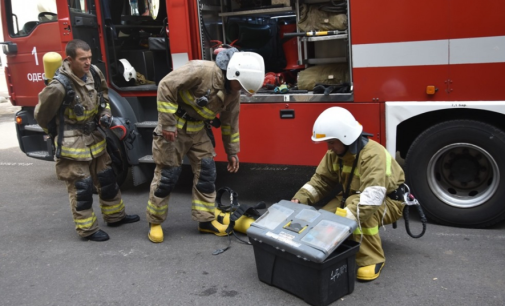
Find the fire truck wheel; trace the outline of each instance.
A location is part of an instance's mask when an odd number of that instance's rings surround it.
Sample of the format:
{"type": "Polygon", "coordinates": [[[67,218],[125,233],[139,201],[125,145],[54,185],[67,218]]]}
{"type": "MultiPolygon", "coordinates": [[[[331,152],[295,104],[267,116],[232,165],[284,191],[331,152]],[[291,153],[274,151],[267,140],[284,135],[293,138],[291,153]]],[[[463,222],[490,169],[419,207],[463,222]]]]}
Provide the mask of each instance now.
{"type": "Polygon", "coordinates": [[[505,219],[505,132],[491,125],[482,122],[471,120],[454,120],[435,125],[423,132],[413,143],[408,152],[406,159],[406,175],[407,183],[423,208],[428,218],[433,221],[445,225],[477,228],[488,227],[505,219]]]}
{"type": "Polygon", "coordinates": [[[118,160],[115,164],[113,159],[112,167],[116,175],[116,183],[120,186],[124,183],[128,175],[129,166],[124,146],[123,144],[110,130],[106,129],[106,134],[108,139],[112,140],[114,145],[117,149],[119,154],[115,154],[118,160]]]}

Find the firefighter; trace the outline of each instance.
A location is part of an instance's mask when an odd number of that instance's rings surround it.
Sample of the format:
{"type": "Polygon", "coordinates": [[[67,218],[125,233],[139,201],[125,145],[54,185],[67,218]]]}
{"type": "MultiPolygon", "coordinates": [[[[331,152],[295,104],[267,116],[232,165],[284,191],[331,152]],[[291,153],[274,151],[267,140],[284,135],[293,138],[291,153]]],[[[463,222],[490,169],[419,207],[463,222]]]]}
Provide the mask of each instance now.
{"type": "Polygon", "coordinates": [[[224,147],[228,161],[227,170],[232,173],[238,172],[239,166],[238,154],[240,146],[239,128],[240,90],[245,90],[248,95],[254,94],[262,85],[264,78],[264,62],[261,56],[252,52],[240,52],[234,48],[221,50],[216,57],[216,61],[193,60],[170,73],[161,80],[158,87],[158,124],[154,131],[152,153],[156,165],[146,210],[146,218],[150,225],[148,237],[152,242],[159,243],[164,239],[161,224],[167,217],[170,194],[178,180],[184,155],[189,159],[193,173],[192,204],[192,219],[198,222],[199,232],[226,236],[228,225],[224,225],[215,220],[215,204],[216,192],[215,187],[216,171],[214,159],[215,153],[208,127],[210,120],[214,125],[219,119],[224,147]]]}
{"type": "Polygon", "coordinates": [[[100,207],[104,221],[110,226],[115,226],[139,221],[139,215],[126,215],[125,209],[114,171],[111,167],[111,159],[106,150],[106,140],[103,134],[96,128],[101,116],[111,117],[108,94],[108,90],[105,79],[101,71],[95,66],[91,64],[92,53],[89,45],[84,41],[76,39],[69,42],[66,47],[66,57],[57,73],[63,77],[55,77],[39,94],[39,101],[34,111],[35,118],[45,132],[54,136],[54,131],[50,132],[52,124],[56,124],[56,144],[57,149],[56,174],[59,180],[65,181],[69,195],[70,203],[77,233],[85,240],[100,241],[105,241],[109,239],[108,234],[99,228],[96,216],[92,208],[93,186],[98,191],[100,207]],[[91,69],[100,77],[96,81],[91,69]],[[68,106],[63,103],[68,98],[68,106]]]}
{"type": "Polygon", "coordinates": [[[358,223],[358,227],[351,237],[355,240],[362,243],[356,257],[357,269],[357,279],[363,281],[370,281],[378,278],[385,263],[385,258],[379,233],[379,226],[396,222],[402,215],[404,204],[403,198],[404,188],[404,173],[400,166],[382,145],[370,139],[362,132],[363,128],[348,110],[338,107],[331,107],[321,113],[314,123],[312,138],[313,142],[326,142],[328,149],[309,182],[302,186],[294,196],[291,202],[302,203],[312,205],[329,196],[336,186],[340,186],[342,191],[329,201],[322,209],[329,211],[354,220],[358,223]]]}

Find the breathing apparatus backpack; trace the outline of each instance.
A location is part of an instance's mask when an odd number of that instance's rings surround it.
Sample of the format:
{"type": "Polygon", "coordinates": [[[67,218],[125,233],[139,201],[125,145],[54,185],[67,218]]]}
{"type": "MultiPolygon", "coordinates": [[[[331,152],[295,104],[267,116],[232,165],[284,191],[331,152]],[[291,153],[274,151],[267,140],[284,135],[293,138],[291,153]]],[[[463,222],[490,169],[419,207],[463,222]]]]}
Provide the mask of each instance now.
{"type": "Polygon", "coordinates": [[[216,196],[216,205],[215,214],[218,222],[224,225],[232,224],[233,230],[245,234],[247,230],[254,221],[261,216],[257,209],[266,209],[266,203],[262,201],[254,206],[240,205],[238,202],[238,194],[229,187],[223,187],[218,190],[216,196]],[[220,201],[224,193],[229,193],[230,205],[225,205],[220,201]]]}

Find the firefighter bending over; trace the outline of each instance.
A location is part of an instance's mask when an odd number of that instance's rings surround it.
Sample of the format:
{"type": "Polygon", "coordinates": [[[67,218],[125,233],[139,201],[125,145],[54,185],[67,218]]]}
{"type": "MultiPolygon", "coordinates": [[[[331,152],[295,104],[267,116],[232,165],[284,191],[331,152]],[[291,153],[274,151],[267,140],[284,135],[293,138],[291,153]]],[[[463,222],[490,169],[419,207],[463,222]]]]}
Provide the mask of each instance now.
{"type": "Polygon", "coordinates": [[[59,180],[65,181],[69,195],[70,203],[77,233],[86,240],[99,241],[109,240],[108,234],[99,228],[96,216],[92,208],[93,185],[98,192],[101,211],[105,222],[110,226],[114,226],[139,221],[139,215],[126,215],[125,209],[114,171],[111,167],[111,159],[106,150],[106,141],[104,135],[96,128],[101,116],[111,116],[109,105],[108,90],[105,79],[101,71],[95,66],[91,64],[92,53],[90,47],[86,42],[77,39],[69,42],[66,47],[66,57],[53,80],[42,91],[39,95],[39,101],[35,109],[35,118],[44,131],[54,137],[57,152],[56,173],[59,180]],[[94,79],[98,76],[100,84],[96,84],[94,79]]]}
{"type": "Polygon", "coordinates": [[[239,99],[242,88],[251,96],[262,86],[264,78],[264,62],[261,56],[252,52],[239,52],[234,47],[219,52],[215,61],[193,60],[170,73],[161,80],[158,87],[158,124],[154,131],[152,152],[156,166],[151,186],[146,212],[146,217],[151,226],[147,237],[154,243],[162,242],[164,238],[161,224],[167,217],[170,194],[178,180],[184,155],[188,157],[194,175],[192,193],[192,219],[199,222],[198,226],[199,232],[212,233],[218,236],[227,236],[228,225],[223,225],[215,219],[215,203],[216,193],[215,186],[216,172],[214,160],[215,152],[209,132],[209,121],[216,127],[219,120],[224,148],[228,158],[227,171],[234,173],[239,170],[239,160],[237,156],[239,149],[239,99]]]}
{"type": "Polygon", "coordinates": [[[378,278],[385,263],[385,258],[379,233],[379,226],[385,224],[391,224],[401,218],[404,206],[403,193],[404,173],[400,166],[382,145],[368,138],[362,131],[363,127],[358,123],[350,112],[340,107],[331,107],[320,114],[314,124],[312,138],[313,142],[326,142],[328,150],[318,166],[314,175],[293,197],[292,202],[301,203],[312,205],[329,195],[339,183],[342,187],[342,191],[321,209],[323,209],[357,221],[359,226],[353,234],[353,239],[361,243],[356,259],[358,269],[357,274],[357,280],[370,281],[378,278]]]}

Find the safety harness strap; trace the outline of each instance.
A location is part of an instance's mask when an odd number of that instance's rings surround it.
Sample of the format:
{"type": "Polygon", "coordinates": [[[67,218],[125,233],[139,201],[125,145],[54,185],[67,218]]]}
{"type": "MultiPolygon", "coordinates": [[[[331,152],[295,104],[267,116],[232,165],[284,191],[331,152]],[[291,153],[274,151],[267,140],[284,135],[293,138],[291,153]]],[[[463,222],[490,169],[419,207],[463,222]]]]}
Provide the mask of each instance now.
{"type": "Polygon", "coordinates": [[[57,159],[61,157],[62,142],[64,131],[64,112],[67,107],[71,104],[75,97],[75,92],[70,81],[68,77],[56,71],[54,78],[56,80],[62,84],[65,90],[65,96],[59,109],[59,129],[57,133],[58,134],[56,154],[57,159]]]}

